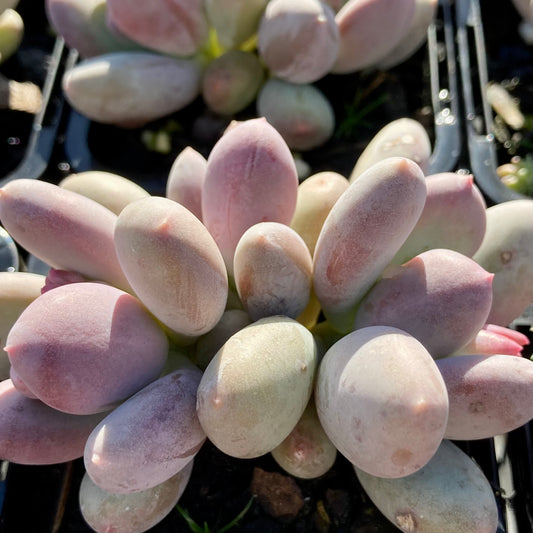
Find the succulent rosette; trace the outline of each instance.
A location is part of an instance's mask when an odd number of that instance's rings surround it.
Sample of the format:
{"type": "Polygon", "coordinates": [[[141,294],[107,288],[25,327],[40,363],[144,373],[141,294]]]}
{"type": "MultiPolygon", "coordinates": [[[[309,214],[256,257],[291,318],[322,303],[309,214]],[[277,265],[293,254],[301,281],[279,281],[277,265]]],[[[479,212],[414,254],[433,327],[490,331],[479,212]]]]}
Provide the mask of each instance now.
{"type": "Polygon", "coordinates": [[[168,175],[167,197],[155,197],[115,175],[112,182],[116,213],[102,203],[109,186],[100,174],[59,185],[33,180],[13,180],[0,189],[0,220],[21,247],[52,266],[47,277],[17,271],[0,276],[0,326],[6,337],[0,393],[0,458],[25,464],[47,464],[84,457],[86,472],[79,494],[81,513],[94,531],[146,531],[170,512],[194,474],[194,460],[206,439],[227,455],[248,461],[269,453],[291,475],[310,480],[328,473],[338,453],[350,462],[363,489],[388,520],[407,533],[417,524],[429,531],[496,532],[499,514],[493,488],[475,462],[450,441],[488,438],[511,431],[533,420],[533,362],[520,354],[530,339],[509,326],[533,301],[533,200],[512,201],[487,208],[471,176],[449,173],[429,176],[423,170],[425,138],[416,151],[411,144],[397,146],[393,157],[379,157],[384,133],[377,133],[352,180],[332,172],[321,172],[299,183],[291,151],[279,132],[262,117],[233,123],[205,159],[191,148],[180,153],[168,175]]]}
{"type": "Polygon", "coordinates": [[[333,103],[316,83],[329,75],[387,68],[405,61],[421,46],[436,12],[436,2],[432,0],[355,0],[326,2],[319,0],[181,0],[143,2],[112,0],[46,0],[48,18],[56,33],[63,36],[69,46],[78,50],[82,60],[64,75],[63,91],[71,106],[92,120],[126,127],[139,126],[179,111],[200,99],[207,110],[223,117],[233,117],[246,110],[257,116],[265,116],[279,131],[291,150],[306,151],[323,145],[332,137],[335,126],[333,103]]]}

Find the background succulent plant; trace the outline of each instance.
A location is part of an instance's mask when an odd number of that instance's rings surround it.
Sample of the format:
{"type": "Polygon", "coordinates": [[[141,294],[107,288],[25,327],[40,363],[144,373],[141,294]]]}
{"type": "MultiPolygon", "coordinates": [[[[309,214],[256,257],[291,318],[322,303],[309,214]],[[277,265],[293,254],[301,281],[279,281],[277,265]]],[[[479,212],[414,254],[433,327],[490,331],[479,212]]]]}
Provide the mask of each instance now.
{"type": "Polygon", "coordinates": [[[168,515],[194,474],[194,461],[207,439],[226,456],[251,460],[270,454],[280,467],[303,480],[326,474],[340,453],[378,509],[399,530],[410,533],[415,522],[434,531],[496,532],[499,512],[493,488],[473,460],[450,441],[489,438],[516,429],[533,418],[533,362],[520,354],[528,338],[508,326],[531,302],[533,238],[533,200],[518,200],[486,208],[470,176],[444,175],[452,184],[443,188],[440,175],[427,175],[414,160],[398,155],[377,160],[352,181],[327,171],[299,184],[291,152],[279,133],[263,117],[234,122],[217,142],[205,161],[191,150],[182,151],[169,173],[169,195],[191,186],[200,218],[171,197],[152,196],[114,176],[114,194],[121,197],[117,214],[98,202],[107,184],[95,173],[93,184],[77,189],[29,179],[12,180],[0,189],[0,220],[23,248],[53,265],[46,278],[15,271],[0,277],[1,328],[7,335],[0,388],[0,458],[20,464],[48,464],[83,457],[85,475],[78,492],[81,514],[94,531],[145,531],[168,515]],[[473,227],[466,246],[454,228],[458,219],[473,227]],[[442,248],[438,225],[449,227],[447,248],[442,248]],[[447,205],[455,216],[440,217],[447,205]]]}
{"type": "Polygon", "coordinates": [[[94,121],[124,126],[141,125],[186,107],[196,98],[202,98],[207,108],[217,114],[232,116],[251,106],[257,97],[256,115],[264,116],[276,126],[291,149],[303,152],[323,144],[332,136],[335,120],[331,104],[316,83],[332,73],[351,73],[399,63],[409,57],[423,42],[436,10],[435,1],[397,0],[352,0],[328,3],[320,0],[222,0],[154,2],[142,6],[113,0],[46,0],[49,21],[57,33],[62,35],[70,46],[78,50],[82,59],[65,77],[64,92],[72,106],[94,121]],[[158,61],[165,64],[164,72],[151,72],[152,64],[158,61]]]}

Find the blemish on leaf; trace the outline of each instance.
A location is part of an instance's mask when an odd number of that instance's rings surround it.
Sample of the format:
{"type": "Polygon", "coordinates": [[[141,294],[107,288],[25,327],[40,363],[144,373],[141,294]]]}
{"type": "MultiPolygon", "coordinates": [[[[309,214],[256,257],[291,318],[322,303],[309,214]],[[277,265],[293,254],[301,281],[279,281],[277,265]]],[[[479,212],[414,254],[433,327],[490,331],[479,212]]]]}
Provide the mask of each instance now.
{"type": "Polygon", "coordinates": [[[504,264],[506,264],[510,262],[512,258],[512,252],[508,251],[504,251],[500,253],[501,262],[504,264]]]}
{"type": "Polygon", "coordinates": [[[393,464],[401,466],[408,464],[411,459],[413,454],[410,450],[404,449],[398,449],[393,453],[391,458],[393,463],[393,464]]]}
{"type": "Polygon", "coordinates": [[[416,533],[417,529],[417,524],[415,516],[410,512],[400,512],[395,516],[396,523],[401,530],[406,533],[416,533]]]}

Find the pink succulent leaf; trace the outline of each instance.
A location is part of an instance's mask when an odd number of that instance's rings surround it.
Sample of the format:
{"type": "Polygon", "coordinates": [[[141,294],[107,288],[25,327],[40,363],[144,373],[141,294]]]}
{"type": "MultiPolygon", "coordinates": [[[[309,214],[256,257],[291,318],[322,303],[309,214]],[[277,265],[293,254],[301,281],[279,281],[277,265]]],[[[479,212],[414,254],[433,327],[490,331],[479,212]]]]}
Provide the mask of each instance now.
{"type": "Polygon", "coordinates": [[[86,282],[88,280],[86,278],[77,272],[65,270],[51,268],[46,277],[45,284],[41,290],[41,294],[47,292],[60,286],[72,283],[86,282]]]}
{"type": "Polygon", "coordinates": [[[459,350],[456,354],[482,354],[491,355],[502,354],[514,356],[521,356],[523,347],[529,343],[529,339],[524,335],[512,329],[499,326],[494,326],[490,324],[486,324],[471,341],[459,350]]]}
{"type": "Polygon", "coordinates": [[[486,324],[483,329],[500,334],[514,340],[522,346],[529,345],[530,343],[528,336],[518,331],[508,327],[502,326],[495,324],[486,324]]]}

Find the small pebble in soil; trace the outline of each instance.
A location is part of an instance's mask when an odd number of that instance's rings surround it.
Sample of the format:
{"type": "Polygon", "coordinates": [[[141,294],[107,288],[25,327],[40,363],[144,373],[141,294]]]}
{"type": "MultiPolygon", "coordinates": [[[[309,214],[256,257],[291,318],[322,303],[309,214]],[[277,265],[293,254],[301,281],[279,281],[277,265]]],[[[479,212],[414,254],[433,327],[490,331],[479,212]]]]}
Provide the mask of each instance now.
{"type": "Polygon", "coordinates": [[[292,477],[276,472],[268,472],[258,467],[254,468],[251,489],[257,500],[266,513],[283,522],[289,522],[295,519],[304,505],[304,499],[301,490],[292,477]]]}

